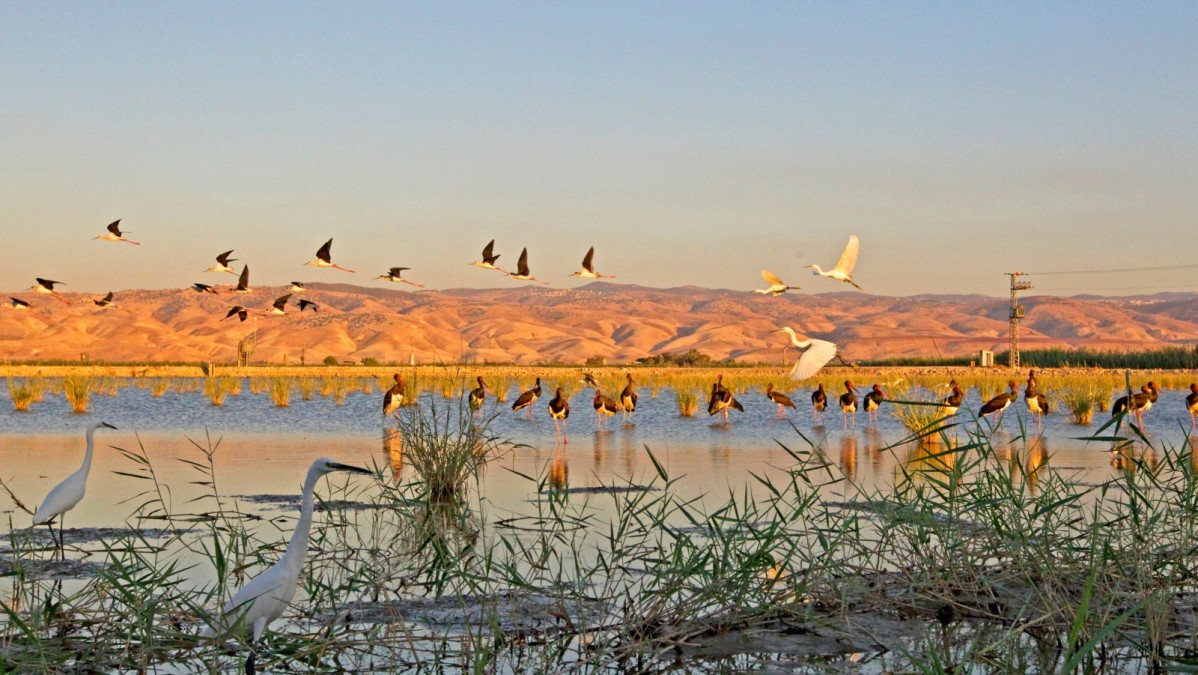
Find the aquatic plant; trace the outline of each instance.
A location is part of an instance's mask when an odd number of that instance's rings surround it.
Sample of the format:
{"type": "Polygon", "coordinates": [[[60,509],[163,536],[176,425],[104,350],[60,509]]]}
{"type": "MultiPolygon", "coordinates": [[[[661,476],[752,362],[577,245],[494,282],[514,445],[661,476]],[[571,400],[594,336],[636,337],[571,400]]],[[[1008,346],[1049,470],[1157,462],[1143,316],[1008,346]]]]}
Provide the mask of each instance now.
{"type": "Polygon", "coordinates": [[[169,388],[170,386],[170,379],[165,377],[154,378],[150,384],[150,390],[153,397],[162,397],[169,388]]]}
{"type": "Polygon", "coordinates": [[[209,398],[213,406],[222,406],[226,397],[232,390],[235,384],[234,378],[223,376],[210,376],[205,379],[204,386],[204,392],[209,398]]]}
{"type": "Polygon", "coordinates": [[[1058,396],[1060,403],[1069,413],[1071,421],[1078,425],[1090,425],[1095,411],[1098,407],[1099,401],[1102,396],[1096,386],[1089,384],[1066,385],[1058,390],[1058,396]]]}
{"type": "Polygon", "coordinates": [[[62,387],[64,396],[71,406],[73,412],[77,414],[86,414],[90,396],[96,385],[95,379],[89,376],[70,375],[62,378],[62,387]]]}
{"type": "Polygon", "coordinates": [[[16,411],[27,411],[36,397],[36,391],[40,386],[40,382],[35,379],[25,378],[16,383],[10,376],[7,381],[11,400],[16,411]]]}
{"type": "Polygon", "coordinates": [[[271,398],[276,407],[288,407],[292,385],[292,378],[281,376],[276,376],[269,379],[268,386],[268,390],[271,398]]]}
{"type": "Polygon", "coordinates": [[[679,411],[679,415],[683,417],[693,417],[698,410],[700,397],[698,392],[694,390],[677,391],[677,400],[679,411]]]}
{"type": "Polygon", "coordinates": [[[312,400],[316,391],[318,384],[317,378],[309,377],[299,377],[296,381],[296,386],[300,393],[301,400],[306,401],[312,400]]]}

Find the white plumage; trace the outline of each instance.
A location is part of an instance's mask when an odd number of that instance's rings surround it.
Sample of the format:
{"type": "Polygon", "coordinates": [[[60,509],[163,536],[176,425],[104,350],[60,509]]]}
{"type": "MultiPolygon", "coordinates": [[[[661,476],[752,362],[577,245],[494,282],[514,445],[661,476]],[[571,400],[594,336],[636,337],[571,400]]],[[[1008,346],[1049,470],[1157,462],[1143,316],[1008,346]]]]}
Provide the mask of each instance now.
{"type": "Polygon", "coordinates": [[[799,286],[789,286],[768,270],[762,270],[761,274],[766,283],[769,284],[769,288],[763,289],[754,289],[753,292],[761,294],[772,294],[774,297],[780,295],[788,290],[800,290],[799,286]]]}
{"type": "MultiPolygon", "coordinates": [[[[87,477],[89,473],[93,455],[95,431],[101,428],[117,429],[115,427],[102,421],[93,424],[86,431],[86,448],[84,460],[80,468],[61,482],[51,490],[33,515],[33,525],[49,524],[52,520],[63,515],[77,505],[85,495],[87,477]]],[[[60,534],[62,528],[60,519],[60,534]]],[[[51,525],[51,535],[53,530],[51,525]]]]}
{"type": "Polygon", "coordinates": [[[831,278],[846,282],[861,290],[860,286],[852,280],[851,274],[857,262],[859,249],[859,241],[857,235],[851,235],[848,243],[835,267],[826,272],[817,264],[807,265],[814,270],[813,274],[831,278]]]}
{"type": "Polygon", "coordinates": [[[816,339],[811,339],[800,341],[793,330],[788,327],[782,327],[777,332],[787,332],[794,347],[805,350],[801,355],[789,373],[790,378],[797,381],[812,377],[837,354],[838,347],[832,342],[816,339]]]}
{"type": "Polygon", "coordinates": [[[324,475],[337,470],[370,475],[368,470],[338,463],[326,458],[320,458],[311,465],[303,487],[301,513],[285,553],[274,565],[245,584],[224,607],[217,624],[205,632],[206,636],[222,636],[232,630],[251,629],[252,641],[256,642],[261,636],[268,624],[279,617],[289,605],[296,590],[299,576],[305,562],[314,506],[313,494],[317,482],[324,475]]]}

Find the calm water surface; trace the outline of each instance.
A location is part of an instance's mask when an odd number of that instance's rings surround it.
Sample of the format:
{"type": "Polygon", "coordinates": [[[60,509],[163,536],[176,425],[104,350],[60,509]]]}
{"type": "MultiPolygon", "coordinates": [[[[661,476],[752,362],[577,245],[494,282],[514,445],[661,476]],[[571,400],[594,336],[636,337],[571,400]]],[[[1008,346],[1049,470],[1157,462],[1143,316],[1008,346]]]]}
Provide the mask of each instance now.
{"type": "MultiPolygon", "coordinates": [[[[131,450],[143,447],[178,508],[199,491],[188,483],[202,477],[178,459],[203,460],[194,444],[220,443],[215,458],[218,487],[222,495],[296,494],[309,463],[321,455],[365,466],[402,467],[402,452],[386,436],[379,394],[351,393],[340,407],[331,398],[293,399],[290,407],[276,408],[268,394],[250,394],[246,388],[217,407],[202,393],[171,393],[155,398],[148,389],[125,387],[114,396],[92,396],[88,414],[75,415],[61,396],[50,396],[27,412],[15,412],[6,397],[0,403],[0,476],[31,509],[51,487],[80,465],[84,447],[83,430],[99,418],[120,427],[118,432],[100,432],[86,500],[68,516],[68,527],[119,526],[132,508],[123,502],[146,487],[144,482],[113,473],[137,468],[114,447],[131,450]]],[[[607,430],[598,432],[588,389],[573,396],[568,444],[559,443],[546,409],[548,395],[534,405],[533,420],[509,407],[489,398],[487,411],[496,415],[491,431],[519,446],[487,470],[481,491],[500,514],[525,512],[536,495],[535,486],[504,468],[581,487],[649,479],[654,470],[644,450],[647,445],[685,489],[720,501],[752,480],[752,473],[781,475],[796,462],[779,444],[804,452],[810,448],[791,424],[814,443],[826,461],[839,466],[847,481],[833,489],[832,499],[892,482],[903,466],[920,461],[927,452],[910,446],[891,447],[907,434],[885,405],[876,427],[868,426],[864,412],[858,414],[856,430],[843,431],[840,413],[828,412],[824,426],[814,426],[804,392],[793,392],[801,407],[778,420],[775,406],[756,390],[739,396],[747,410],[724,425],[702,412],[693,418],[680,418],[674,393],[663,389],[656,399],[644,391],[632,424],[613,418],[607,430]]],[[[1028,422],[1022,399],[1009,409],[1001,429],[994,434],[995,445],[1030,470],[1065,471],[1080,481],[1098,482],[1116,472],[1108,445],[1075,440],[1092,433],[1108,416],[1099,412],[1092,427],[1073,426],[1063,414],[1050,415],[1041,436],[1030,440],[1020,433],[1019,419],[1028,422]]],[[[1155,439],[1175,444],[1185,441],[1191,419],[1184,406],[1184,392],[1165,391],[1145,420],[1155,439]]],[[[17,528],[27,525],[28,515],[14,511],[6,498],[0,507],[17,528]]],[[[428,392],[424,403],[438,406],[457,405],[428,392]]],[[[980,407],[976,391],[971,391],[963,410],[980,407]]],[[[962,424],[974,424],[963,414],[962,424]]]]}

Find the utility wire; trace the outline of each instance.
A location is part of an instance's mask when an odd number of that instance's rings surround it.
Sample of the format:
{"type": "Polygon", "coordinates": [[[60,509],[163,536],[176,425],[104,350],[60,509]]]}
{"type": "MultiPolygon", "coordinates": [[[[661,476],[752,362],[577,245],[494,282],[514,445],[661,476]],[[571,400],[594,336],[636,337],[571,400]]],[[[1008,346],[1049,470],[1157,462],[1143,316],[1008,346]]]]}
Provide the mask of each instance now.
{"type": "Polygon", "coordinates": [[[1169,270],[1190,269],[1198,268],[1198,264],[1190,264],[1188,265],[1182,265],[1151,267],[1098,270],[1053,271],[1045,272],[1031,272],[1022,274],[1039,276],[1050,275],[1069,275],[1092,274],[1117,273],[1169,270]]]}

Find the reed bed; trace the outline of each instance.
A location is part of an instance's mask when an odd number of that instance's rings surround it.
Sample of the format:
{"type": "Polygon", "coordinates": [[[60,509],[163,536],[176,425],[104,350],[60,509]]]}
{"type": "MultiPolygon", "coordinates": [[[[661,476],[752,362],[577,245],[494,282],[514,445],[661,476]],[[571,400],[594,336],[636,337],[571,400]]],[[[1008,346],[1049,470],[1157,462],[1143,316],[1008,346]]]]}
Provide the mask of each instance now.
{"type": "Polygon", "coordinates": [[[270,378],[268,385],[268,391],[272,401],[276,407],[288,407],[293,383],[291,378],[280,376],[270,378]]]}
{"type": "Polygon", "coordinates": [[[921,437],[934,436],[941,427],[946,415],[946,410],[940,402],[943,397],[939,396],[934,392],[921,388],[917,389],[907,384],[899,384],[890,386],[888,393],[891,399],[888,403],[892,413],[908,431],[921,437]]]}
{"type": "Polygon", "coordinates": [[[152,380],[149,385],[149,388],[153,397],[157,398],[161,397],[170,389],[171,383],[170,378],[160,377],[152,380]]]}
{"type": "Polygon", "coordinates": [[[63,378],[62,387],[63,394],[70,405],[73,413],[82,414],[87,412],[90,396],[97,384],[95,378],[82,376],[71,375],[63,378]]]}
{"type": "Polygon", "coordinates": [[[35,378],[24,378],[15,381],[11,376],[7,381],[10,398],[16,411],[28,411],[32,403],[38,398],[38,391],[42,388],[42,384],[40,380],[35,378]]]}
{"type": "MultiPolygon", "coordinates": [[[[846,479],[818,448],[790,450],[790,468],[756,476],[760,491],[736,490],[710,503],[694,499],[651,453],[649,474],[611,482],[603,492],[581,495],[555,488],[551,463],[536,475],[514,475],[532,496],[529,513],[481,525],[486,498],[468,489],[501,447],[462,409],[407,408],[400,416],[405,461],[421,452],[427,465],[407,482],[327,481],[297,599],[257,647],[260,669],[305,671],[654,672],[743,665],[742,660],[712,661],[710,648],[746,643],[753,659],[796,634],[815,651],[809,662],[788,654],[792,667],[818,670],[851,648],[882,672],[1160,672],[1191,669],[1198,621],[1193,543],[1198,537],[1198,478],[1188,446],[1150,445],[1119,456],[1127,469],[1096,485],[1074,483],[1032,443],[1010,453],[992,448],[986,435],[971,430],[963,441],[917,444],[893,484],[866,490],[843,502],[830,499],[846,479]]],[[[244,638],[236,650],[195,637],[236,587],[279,557],[286,532],[236,509],[237,501],[220,495],[211,442],[185,461],[207,491],[191,513],[175,511],[146,448],[126,449],[127,475],[144,483],[126,533],[103,545],[89,578],[67,585],[50,577],[39,533],[10,533],[4,563],[12,569],[0,607],[0,663],[7,672],[66,671],[86,661],[112,671],[225,671],[238,669],[246,654],[244,638]],[[214,583],[194,582],[196,566],[207,570],[214,583]],[[168,528],[149,535],[143,527],[166,523],[168,528]]],[[[1118,436],[1122,427],[1105,425],[1095,437],[1118,436]]]]}
{"type": "Polygon", "coordinates": [[[312,400],[317,390],[319,383],[316,378],[308,377],[301,377],[296,379],[296,387],[300,394],[301,400],[306,401],[312,400]]]}
{"type": "Polygon", "coordinates": [[[226,398],[236,385],[234,378],[222,376],[211,376],[205,379],[204,388],[204,394],[210,399],[212,406],[222,406],[226,398]]]}
{"type": "Polygon", "coordinates": [[[677,391],[676,394],[680,417],[691,417],[695,415],[698,410],[701,397],[698,391],[691,389],[692,390],[677,391]]]}
{"type": "Polygon", "coordinates": [[[1064,386],[1058,390],[1059,403],[1069,414],[1071,421],[1078,425],[1091,425],[1094,413],[1098,409],[1100,400],[1104,401],[1109,399],[1109,393],[1103,393],[1097,386],[1090,384],[1074,384],[1064,386]]]}

